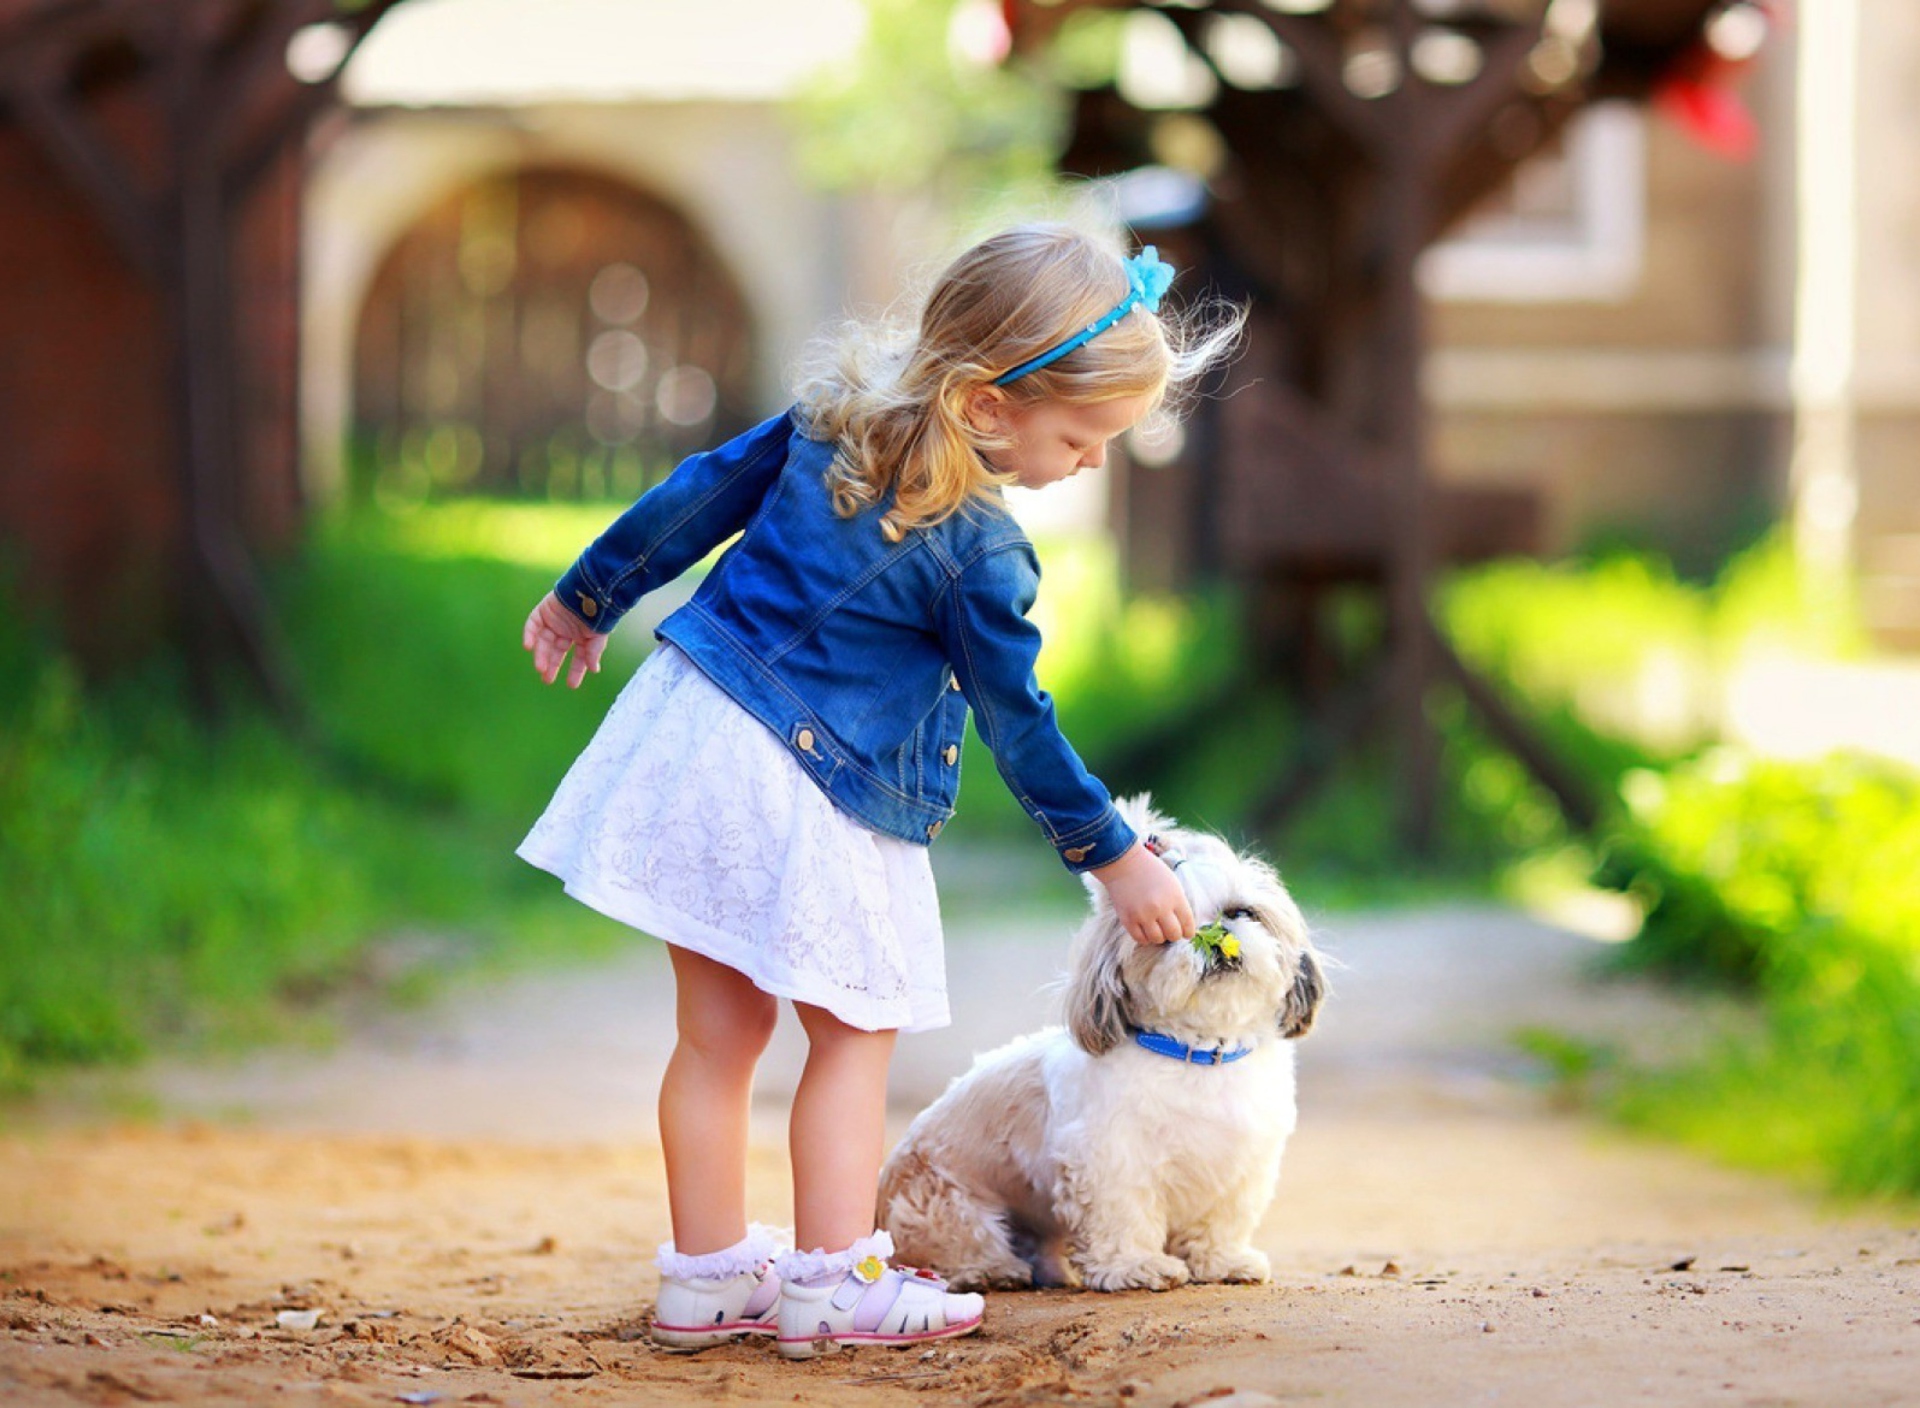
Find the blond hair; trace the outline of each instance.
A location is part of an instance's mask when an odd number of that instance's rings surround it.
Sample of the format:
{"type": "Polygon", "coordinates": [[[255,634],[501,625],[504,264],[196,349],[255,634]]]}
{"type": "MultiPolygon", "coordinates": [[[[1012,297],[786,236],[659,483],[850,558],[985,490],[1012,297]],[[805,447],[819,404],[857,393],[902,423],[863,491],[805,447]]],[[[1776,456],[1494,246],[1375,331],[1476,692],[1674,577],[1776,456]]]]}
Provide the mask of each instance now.
{"type": "MultiPolygon", "coordinates": [[[[1007,481],[984,458],[1013,442],[975,425],[968,415],[969,399],[1004,373],[1042,354],[1114,309],[1130,290],[1128,275],[1118,246],[1068,225],[1040,224],[1016,227],[984,240],[961,255],[937,278],[914,327],[854,326],[827,345],[825,366],[800,384],[797,400],[811,436],[837,445],[831,477],[835,510],[848,517],[893,496],[882,527],[889,537],[939,522],[1007,481]]],[[[1137,307],[1079,348],[999,389],[1016,407],[1049,400],[1084,405],[1142,395],[1151,411],[1184,392],[1237,345],[1246,313],[1216,305],[1178,315],[1137,307]]]]}

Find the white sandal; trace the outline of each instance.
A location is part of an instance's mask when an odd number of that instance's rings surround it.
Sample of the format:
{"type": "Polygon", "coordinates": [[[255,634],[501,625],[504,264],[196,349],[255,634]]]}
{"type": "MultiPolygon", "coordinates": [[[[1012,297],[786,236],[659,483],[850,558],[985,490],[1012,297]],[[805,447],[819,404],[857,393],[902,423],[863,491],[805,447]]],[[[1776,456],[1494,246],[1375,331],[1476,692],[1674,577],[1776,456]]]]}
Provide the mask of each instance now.
{"type": "Polygon", "coordinates": [[[678,1253],[670,1242],[660,1248],[661,1287],[650,1327],[650,1335],[656,1344],[675,1350],[699,1350],[745,1337],[774,1335],[782,1285],[772,1266],[779,1247],[774,1233],[756,1224],[741,1243],[713,1254],[687,1255],[678,1253]]]}
{"type": "Polygon", "coordinates": [[[971,1334],[981,1327],[985,1300],[978,1294],[947,1293],[946,1282],[926,1271],[888,1265],[884,1258],[892,1252],[891,1238],[883,1232],[857,1242],[844,1253],[791,1254],[777,1262],[783,1281],[777,1318],[777,1348],[786,1358],[803,1359],[849,1346],[874,1344],[899,1347],[971,1334]],[[801,1275],[815,1284],[800,1284],[801,1275]]]}

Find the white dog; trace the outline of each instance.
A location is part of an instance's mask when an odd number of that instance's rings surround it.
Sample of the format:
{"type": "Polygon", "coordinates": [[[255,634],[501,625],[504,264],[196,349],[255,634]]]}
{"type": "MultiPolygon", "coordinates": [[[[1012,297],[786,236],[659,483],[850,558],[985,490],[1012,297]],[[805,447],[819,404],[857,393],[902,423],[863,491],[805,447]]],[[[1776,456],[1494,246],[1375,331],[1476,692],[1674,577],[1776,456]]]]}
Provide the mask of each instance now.
{"type": "Polygon", "coordinates": [[[1283,1149],[1296,1121],[1291,1039],[1308,1031],[1325,992],[1324,979],[1298,909],[1271,867],[1208,834],[1176,829],[1141,797],[1121,802],[1123,813],[1180,877],[1199,925],[1219,922],[1211,941],[1139,946],[1126,935],[1095,883],[1093,913],[1075,939],[1063,988],[1066,1028],[1049,1028],[984,1055],[911,1125],[882,1172],[877,1215],[903,1261],[933,1268],[960,1288],[1082,1284],[1100,1290],[1165,1289],[1189,1282],[1259,1282],[1270,1278],[1269,1259],[1249,1242],[1274,1194],[1283,1149]]]}

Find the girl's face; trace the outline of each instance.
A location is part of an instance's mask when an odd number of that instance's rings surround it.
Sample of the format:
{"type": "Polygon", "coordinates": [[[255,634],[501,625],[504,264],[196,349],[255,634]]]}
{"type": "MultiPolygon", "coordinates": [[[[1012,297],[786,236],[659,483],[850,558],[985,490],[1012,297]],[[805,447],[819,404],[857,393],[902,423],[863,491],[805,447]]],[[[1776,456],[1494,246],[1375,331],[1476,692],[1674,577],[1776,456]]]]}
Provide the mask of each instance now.
{"type": "Polygon", "coordinates": [[[975,403],[986,427],[1010,437],[1011,447],[988,456],[990,464],[1025,488],[1038,489],[1073,476],[1082,469],[1100,467],[1105,461],[1108,442],[1136,424],[1149,409],[1146,395],[1081,405],[1045,400],[1017,406],[1001,395],[975,403]]]}

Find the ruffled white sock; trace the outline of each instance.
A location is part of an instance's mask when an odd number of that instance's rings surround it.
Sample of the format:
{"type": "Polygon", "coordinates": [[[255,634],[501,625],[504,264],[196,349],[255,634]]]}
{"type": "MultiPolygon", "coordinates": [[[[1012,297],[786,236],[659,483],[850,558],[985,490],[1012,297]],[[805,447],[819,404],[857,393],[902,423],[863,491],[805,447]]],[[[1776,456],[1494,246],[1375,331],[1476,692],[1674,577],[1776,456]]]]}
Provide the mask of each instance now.
{"type": "Polygon", "coordinates": [[[882,1230],[857,1240],[844,1250],[830,1252],[817,1248],[811,1251],[786,1251],[775,1260],[775,1270],[783,1282],[816,1288],[842,1279],[861,1261],[871,1256],[884,1261],[893,1255],[894,1245],[889,1233],[882,1230]]]}
{"type": "Polygon", "coordinates": [[[755,1223],[749,1226],[747,1236],[733,1246],[709,1253],[685,1254],[678,1252],[670,1240],[658,1248],[657,1265],[662,1276],[683,1280],[724,1280],[754,1271],[783,1252],[788,1240],[780,1230],[755,1223]]]}

